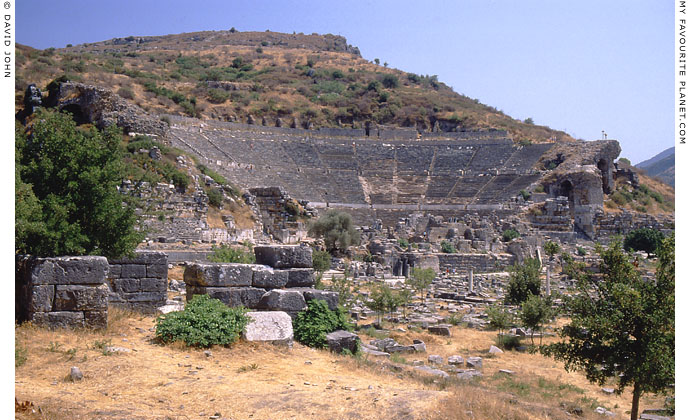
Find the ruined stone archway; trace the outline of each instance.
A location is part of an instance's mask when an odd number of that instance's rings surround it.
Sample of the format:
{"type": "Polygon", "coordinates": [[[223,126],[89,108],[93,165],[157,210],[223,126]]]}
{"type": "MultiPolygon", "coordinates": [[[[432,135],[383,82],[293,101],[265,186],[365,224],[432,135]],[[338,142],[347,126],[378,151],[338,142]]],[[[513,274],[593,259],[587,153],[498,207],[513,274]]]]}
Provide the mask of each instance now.
{"type": "Polygon", "coordinates": [[[81,106],[74,104],[69,104],[64,106],[59,109],[63,112],[69,113],[77,125],[85,124],[90,122],[87,117],[83,112],[81,106]]]}
{"type": "Polygon", "coordinates": [[[574,207],[574,186],[570,180],[565,180],[560,184],[559,191],[559,196],[564,196],[568,198],[569,207],[572,214],[574,207]]]}
{"type": "Polygon", "coordinates": [[[602,186],[604,194],[610,194],[612,190],[612,185],[610,185],[609,177],[610,165],[607,160],[602,158],[597,163],[597,168],[601,171],[602,175],[602,186]]]}

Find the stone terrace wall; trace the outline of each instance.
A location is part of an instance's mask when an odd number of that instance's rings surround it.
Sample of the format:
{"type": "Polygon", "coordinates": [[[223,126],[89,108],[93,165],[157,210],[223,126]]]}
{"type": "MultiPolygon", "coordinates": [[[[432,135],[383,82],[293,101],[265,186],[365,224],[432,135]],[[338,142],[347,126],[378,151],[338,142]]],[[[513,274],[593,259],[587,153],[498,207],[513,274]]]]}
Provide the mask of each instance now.
{"type": "Polygon", "coordinates": [[[222,301],[230,307],[243,306],[250,309],[274,311],[284,311],[294,318],[298,312],[306,308],[306,303],[313,299],[321,299],[326,301],[331,309],[336,309],[338,300],[337,293],[314,289],[315,278],[312,266],[312,252],[310,247],[284,245],[280,246],[258,246],[254,248],[258,264],[212,263],[187,263],[184,274],[188,300],[198,294],[205,294],[222,301]]]}
{"type": "Polygon", "coordinates": [[[467,272],[472,269],[476,272],[492,272],[506,269],[510,265],[514,264],[515,256],[508,254],[452,254],[441,253],[437,254],[441,271],[448,269],[452,273],[454,268],[458,273],[467,272]]]}
{"type": "Polygon", "coordinates": [[[78,327],[103,328],[107,327],[108,311],[108,287],[106,283],[106,276],[109,268],[107,258],[93,256],[73,257],[38,258],[25,256],[16,256],[15,277],[15,316],[18,321],[31,321],[38,325],[53,327],[78,327]]]}
{"type": "Polygon", "coordinates": [[[111,304],[144,311],[153,311],[158,307],[164,305],[167,299],[168,279],[168,256],[162,252],[139,252],[133,258],[117,259],[109,259],[110,270],[106,280],[109,287],[109,300],[111,304]]]}
{"type": "Polygon", "coordinates": [[[596,214],[594,223],[596,230],[597,239],[605,241],[616,235],[625,235],[633,230],[641,228],[649,228],[659,230],[663,232],[667,235],[674,229],[675,223],[673,215],[651,215],[624,211],[620,213],[608,214],[602,212],[596,214]]]}

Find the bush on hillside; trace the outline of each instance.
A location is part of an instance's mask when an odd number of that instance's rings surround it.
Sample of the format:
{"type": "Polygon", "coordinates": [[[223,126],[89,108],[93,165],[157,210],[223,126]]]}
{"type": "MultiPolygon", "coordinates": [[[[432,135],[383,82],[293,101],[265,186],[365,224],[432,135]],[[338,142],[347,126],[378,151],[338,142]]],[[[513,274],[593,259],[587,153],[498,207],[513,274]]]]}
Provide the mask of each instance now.
{"type": "Polygon", "coordinates": [[[664,234],[655,229],[645,228],[641,228],[631,231],[625,238],[624,245],[624,249],[628,250],[631,249],[635,251],[643,251],[654,254],[664,238],[664,234]]]}
{"type": "Polygon", "coordinates": [[[520,235],[515,229],[508,229],[504,231],[502,235],[502,239],[504,242],[508,242],[521,236],[520,235]]]}
{"type": "Polygon", "coordinates": [[[230,308],[217,299],[213,299],[206,295],[195,295],[187,304],[184,310],[159,316],[156,321],[156,338],[164,343],[170,343],[182,340],[187,346],[202,347],[209,347],[213,345],[228,345],[236,341],[247,324],[246,308],[230,308]]]}
{"type": "Polygon", "coordinates": [[[299,312],[293,323],[294,336],[297,341],[310,347],[319,348],[324,348],[327,346],[326,335],[337,330],[346,330],[351,331],[352,327],[347,321],[345,312],[340,306],[334,311],[329,309],[325,300],[310,300],[306,310],[299,312]]]}

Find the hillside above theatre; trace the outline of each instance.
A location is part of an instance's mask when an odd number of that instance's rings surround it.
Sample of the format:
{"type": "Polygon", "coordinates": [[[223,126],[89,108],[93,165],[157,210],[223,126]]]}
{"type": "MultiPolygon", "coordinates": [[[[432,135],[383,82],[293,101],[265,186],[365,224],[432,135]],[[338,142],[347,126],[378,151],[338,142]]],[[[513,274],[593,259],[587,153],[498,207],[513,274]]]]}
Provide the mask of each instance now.
{"type": "Polygon", "coordinates": [[[271,126],[279,119],[287,126],[307,127],[363,127],[365,122],[391,126],[414,127],[421,131],[455,131],[496,129],[509,130],[515,142],[573,141],[567,133],[514,119],[493,107],[455,92],[434,75],[419,75],[387,67],[387,63],[376,64],[361,57],[358,48],[349,45],[344,37],[329,34],[323,35],[286,34],[273,32],[240,32],[232,29],[227,31],[209,31],[160,36],[132,36],[54,49],[37,50],[25,45],[17,45],[16,103],[19,109],[27,84],[34,83],[43,90],[54,79],[61,76],[68,80],[107,87],[126,99],[153,113],[165,113],[226,121],[242,122],[267,120],[271,126]]]}

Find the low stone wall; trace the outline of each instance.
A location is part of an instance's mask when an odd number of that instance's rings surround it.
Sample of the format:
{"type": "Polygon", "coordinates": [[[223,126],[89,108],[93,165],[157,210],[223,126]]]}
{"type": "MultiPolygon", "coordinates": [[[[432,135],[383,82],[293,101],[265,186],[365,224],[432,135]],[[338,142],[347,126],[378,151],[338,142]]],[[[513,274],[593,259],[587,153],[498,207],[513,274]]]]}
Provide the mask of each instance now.
{"type": "Polygon", "coordinates": [[[18,322],[31,321],[38,325],[53,327],[76,327],[103,328],[107,327],[108,311],[108,287],[105,280],[109,269],[107,258],[94,256],[42,258],[17,255],[15,263],[15,316],[18,322]]]}
{"type": "Polygon", "coordinates": [[[168,277],[168,256],[162,252],[138,252],[133,258],[115,259],[109,260],[110,271],[107,277],[107,283],[109,287],[109,300],[111,304],[137,310],[152,311],[158,307],[164,305],[167,299],[168,277]]]}
{"type": "Polygon", "coordinates": [[[468,272],[472,268],[475,273],[482,272],[492,272],[506,270],[504,269],[515,262],[515,256],[508,254],[452,254],[440,253],[436,254],[439,260],[439,268],[443,271],[448,270],[452,273],[454,269],[457,273],[468,272]]]}
{"type": "Polygon", "coordinates": [[[321,299],[327,301],[331,309],[336,309],[338,301],[337,293],[314,289],[315,279],[312,264],[312,249],[307,246],[262,246],[254,248],[258,264],[216,263],[187,263],[184,274],[188,301],[196,294],[206,294],[223,302],[230,307],[241,306],[251,309],[274,311],[283,311],[294,317],[300,311],[306,308],[306,303],[313,299],[321,299]]]}

